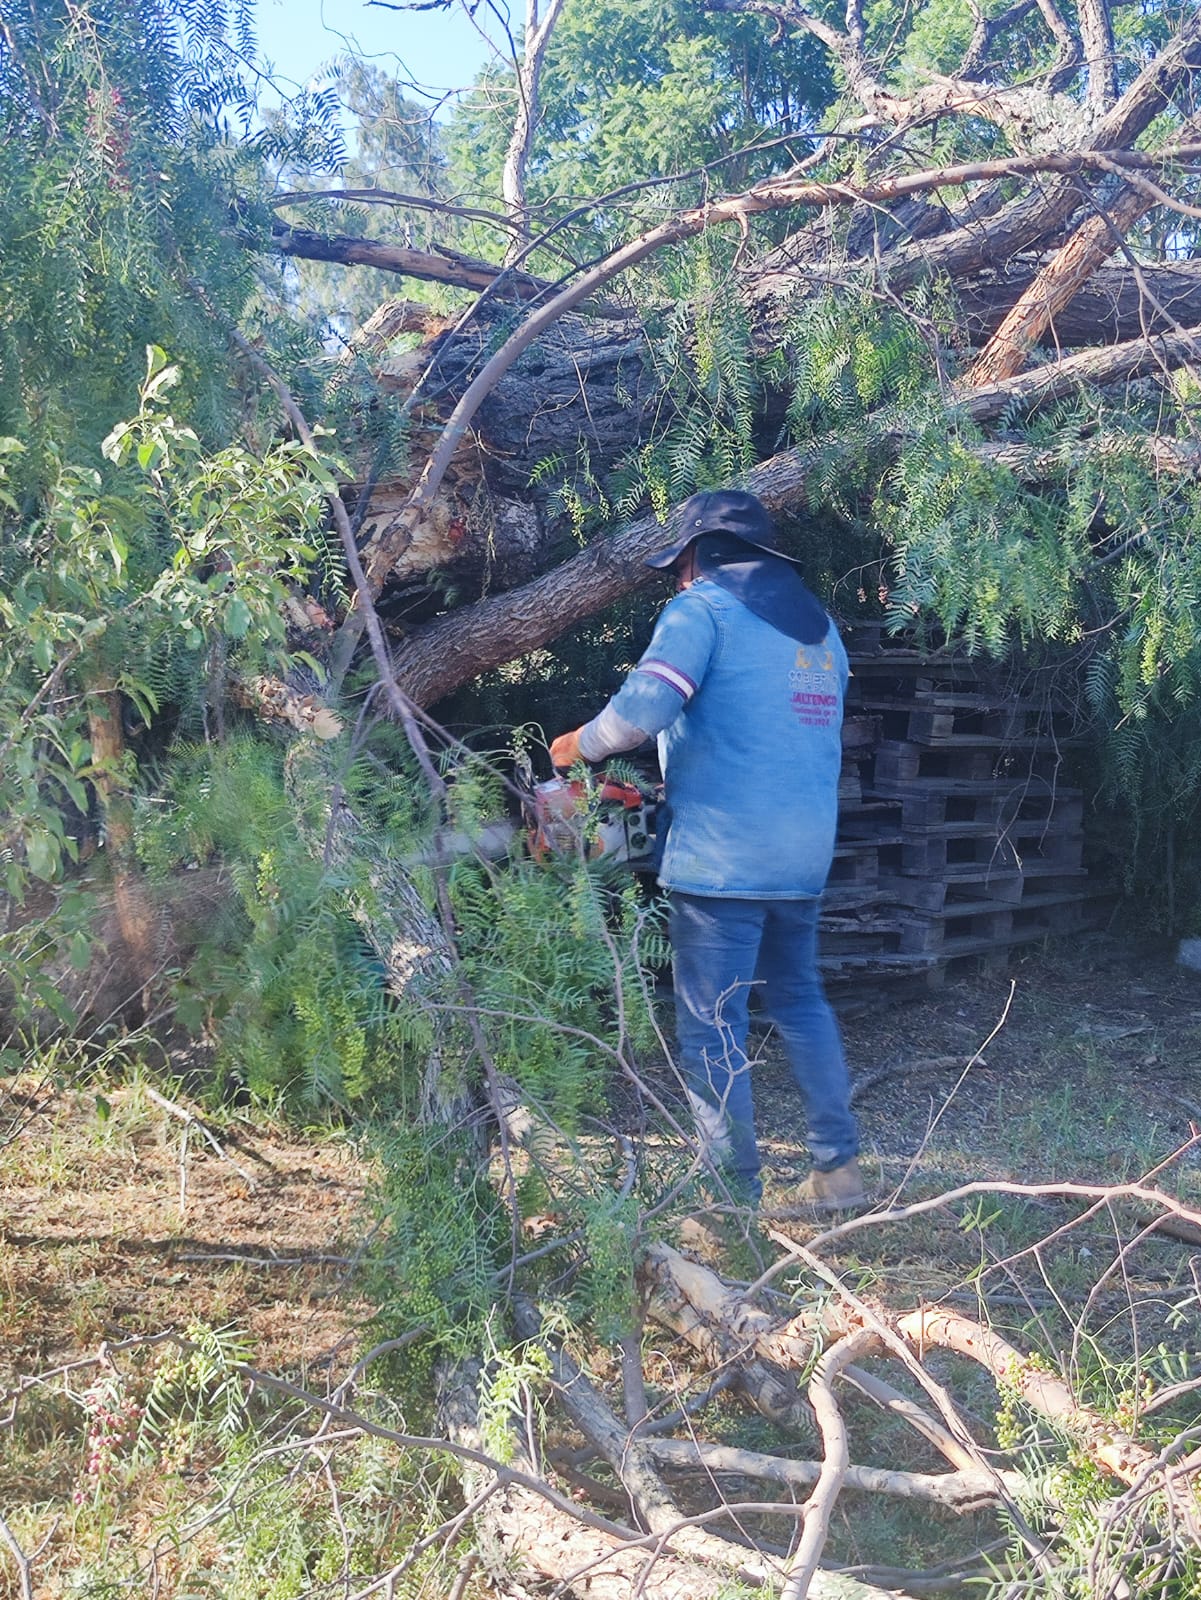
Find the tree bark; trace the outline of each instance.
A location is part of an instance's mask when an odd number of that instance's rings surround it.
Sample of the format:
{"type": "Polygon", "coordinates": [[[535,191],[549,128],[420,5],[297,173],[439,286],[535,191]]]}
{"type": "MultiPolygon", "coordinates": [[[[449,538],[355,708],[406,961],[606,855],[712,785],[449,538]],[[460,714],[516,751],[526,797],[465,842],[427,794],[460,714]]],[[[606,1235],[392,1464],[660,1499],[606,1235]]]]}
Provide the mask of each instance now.
{"type": "Polygon", "coordinates": [[[409,249],[361,236],[324,235],[278,222],[272,223],[271,246],[283,256],[348,265],[364,265],[420,280],[527,300],[541,297],[552,287],[548,281],[520,271],[464,256],[450,250],[437,254],[409,249]]]}
{"type": "MultiPolygon", "coordinates": [[[[1201,324],[1201,261],[1143,262],[1137,275],[1130,267],[1114,263],[1097,267],[1067,302],[1056,310],[1047,329],[1048,340],[1061,350],[1122,342],[1148,335],[1175,331],[1176,327],[1201,324]]],[[[986,344],[1039,274],[1038,263],[1017,261],[954,285],[970,344],[986,344]]]]}
{"type": "Polygon", "coordinates": [[[135,857],[133,843],[133,815],[130,794],[121,772],[126,754],[121,698],[109,678],[100,677],[87,687],[89,732],[94,773],[92,780],[103,820],[105,853],[111,876],[116,924],[145,1009],[148,990],[159,968],[160,924],[135,857]]]}
{"type": "MultiPolygon", "coordinates": [[[[646,557],[671,542],[674,514],[663,524],[647,516],[519,587],[457,609],[408,632],[392,656],[396,679],[406,694],[420,705],[430,705],[480,674],[544,646],[610,604],[649,583],[656,574],[645,566],[646,557]]],[[[976,424],[994,420],[1015,403],[1028,408],[1051,402],[1082,387],[1099,386],[1169,370],[1201,353],[1200,325],[1177,334],[1136,340],[1067,358],[959,398],[958,410],[976,424]]],[[[823,454],[822,446],[809,446],[773,456],[747,472],[743,482],[774,514],[804,500],[809,475],[823,454]]],[[[1056,464],[1044,453],[985,446],[983,451],[1032,479],[1056,464]]],[[[1151,453],[1177,473],[1196,470],[1197,453],[1186,441],[1155,440],[1151,453]]],[[[880,435],[881,470],[895,451],[897,441],[880,435]]]]}
{"type": "MultiPolygon", "coordinates": [[[[616,600],[649,583],[657,575],[645,566],[645,558],[671,541],[671,518],[665,527],[652,516],[642,518],[617,535],[603,539],[520,588],[457,609],[407,634],[393,655],[393,670],[402,690],[419,705],[429,705],[485,671],[537,649],[616,600]]],[[[806,475],[818,452],[789,451],[760,464],[747,475],[746,487],[761,497],[770,510],[779,509],[804,494],[806,475]]]]}
{"type": "Polygon", "coordinates": [[[1156,372],[1165,372],[1201,356],[1201,327],[1192,327],[1170,335],[1162,335],[1081,353],[959,396],[959,408],[977,424],[996,420],[1015,400],[1028,408],[1058,399],[1083,386],[1102,386],[1156,372]]]}
{"type": "MultiPolygon", "coordinates": [[[[975,389],[1010,378],[1022,369],[1033,347],[1039,343],[1057,315],[1071,302],[1100,265],[1113,253],[1133,225],[1154,207],[1156,199],[1135,183],[1126,183],[1116,196],[1081,224],[1020,297],[964,379],[965,388],[975,389]]],[[[1181,138],[1190,139],[1196,134],[1196,122],[1188,122],[1181,130],[1181,138]]]]}
{"type": "MultiPolygon", "coordinates": [[[[523,52],[520,60],[516,62],[516,105],[502,172],[502,194],[507,214],[516,226],[524,227],[526,219],[526,197],[525,176],[538,119],[538,106],[541,74],[546,50],[564,0],[548,0],[545,14],[539,19],[539,0],[526,0],[526,15],[523,52]]],[[[515,237],[506,251],[506,264],[518,260],[524,247],[520,239],[515,237]]]]}

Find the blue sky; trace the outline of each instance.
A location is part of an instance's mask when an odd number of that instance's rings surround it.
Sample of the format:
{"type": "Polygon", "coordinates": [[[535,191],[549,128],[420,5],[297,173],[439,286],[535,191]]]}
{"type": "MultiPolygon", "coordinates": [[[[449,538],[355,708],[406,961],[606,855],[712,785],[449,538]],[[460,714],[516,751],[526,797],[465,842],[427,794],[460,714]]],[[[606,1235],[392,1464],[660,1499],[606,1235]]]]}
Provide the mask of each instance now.
{"type": "MultiPolygon", "coordinates": [[[[308,82],[334,56],[352,51],[411,81],[434,101],[467,85],[491,52],[458,0],[446,11],[395,11],[356,0],[256,0],[256,25],[261,56],[271,62],[286,92],[289,80],[297,86],[308,82]]],[[[495,18],[489,15],[492,36],[506,42],[495,18]]],[[[487,7],[478,7],[482,18],[487,7]]],[[[520,15],[513,20],[520,27],[520,15]]]]}

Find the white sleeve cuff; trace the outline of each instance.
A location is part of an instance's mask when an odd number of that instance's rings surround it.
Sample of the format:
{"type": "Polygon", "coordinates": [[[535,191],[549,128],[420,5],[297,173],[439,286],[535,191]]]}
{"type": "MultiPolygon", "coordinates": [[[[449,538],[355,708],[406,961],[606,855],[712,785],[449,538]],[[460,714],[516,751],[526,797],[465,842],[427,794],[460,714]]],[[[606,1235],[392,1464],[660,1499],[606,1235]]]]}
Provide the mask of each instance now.
{"type": "Polygon", "coordinates": [[[649,736],[644,730],[627,721],[612,709],[611,703],[605,707],[599,715],[579,730],[579,747],[585,760],[594,763],[616,754],[631,750],[646,741],[649,736]]]}

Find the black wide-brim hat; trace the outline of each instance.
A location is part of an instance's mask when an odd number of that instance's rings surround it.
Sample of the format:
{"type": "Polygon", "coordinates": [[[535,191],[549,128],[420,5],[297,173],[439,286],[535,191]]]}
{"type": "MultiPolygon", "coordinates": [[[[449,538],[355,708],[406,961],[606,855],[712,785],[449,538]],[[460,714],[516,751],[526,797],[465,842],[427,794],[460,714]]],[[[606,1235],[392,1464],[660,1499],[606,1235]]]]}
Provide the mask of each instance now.
{"type": "Polygon", "coordinates": [[[644,564],[655,569],[670,568],[694,540],[705,534],[723,532],[734,536],[747,545],[790,561],[795,560],[779,548],[776,532],[766,509],[758,498],[747,491],[724,489],[699,493],[689,498],[681,508],[678,535],[674,542],[647,558],[644,564]]]}

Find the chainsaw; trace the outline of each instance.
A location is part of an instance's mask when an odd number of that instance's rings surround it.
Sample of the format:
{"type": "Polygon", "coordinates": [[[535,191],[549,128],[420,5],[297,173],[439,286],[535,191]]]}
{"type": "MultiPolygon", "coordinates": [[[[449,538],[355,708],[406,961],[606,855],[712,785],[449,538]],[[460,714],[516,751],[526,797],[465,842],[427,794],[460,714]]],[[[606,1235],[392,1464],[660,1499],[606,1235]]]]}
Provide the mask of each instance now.
{"type": "Polygon", "coordinates": [[[530,855],[539,862],[558,854],[583,854],[586,859],[620,863],[634,870],[652,871],[656,863],[656,821],[662,805],[661,787],[648,792],[637,783],[603,772],[590,780],[556,777],[532,785],[525,807],[530,855]]]}
{"type": "Polygon", "coordinates": [[[561,855],[583,856],[586,860],[611,862],[649,873],[657,869],[656,823],[662,811],[663,786],[649,781],[638,783],[605,771],[583,780],[558,776],[536,783],[529,766],[518,769],[515,786],[521,794],[521,824],[511,818],[493,821],[468,831],[448,825],[437,829],[428,843],[405,858],[405,865],[447,865],[472,854],[495,860],[510,854],[524,827],[526,845],[532,858],[542,863],[561,855]]]}

